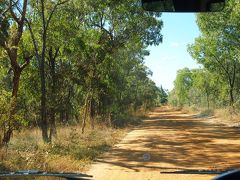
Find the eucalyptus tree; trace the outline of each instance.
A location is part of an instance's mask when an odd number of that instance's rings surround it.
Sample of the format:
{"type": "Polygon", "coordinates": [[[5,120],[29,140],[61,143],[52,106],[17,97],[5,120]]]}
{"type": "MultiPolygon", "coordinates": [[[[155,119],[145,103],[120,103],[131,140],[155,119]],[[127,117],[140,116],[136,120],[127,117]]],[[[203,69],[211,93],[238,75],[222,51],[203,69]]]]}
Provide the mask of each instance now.
{"type": "MultiPolygon", "coordinates": [[[[99,109],[101,111],[96,105],[105,105],[109,107],[108,114],[112,114],[111,105],[117,104],[121,93],[119,87],[126,86],[124,78],[126,71],[122,68],[130,61],[134,61],[134,59],[143,59],[144,55],[142,52],[148,45],[156,45],[160,43],[162,39],[161,31],[162,23],[159,19],[160,15],[159,13],[150,13],[143,11],[139,2],[134,0],[124,1],[114,1],[110,0],[104,1],[101,0],[97,1],[79,1],[79,5],[76,1],[76,7],[80,7],[80,10],[85,9],[77,17],[77,14],[73,16],[81,21],[85,30],[83,36],[84,37],[89,36],[86,40],[84,53],[80,53],[82,57],[80,61],[82,67],[86,72],[84,80],[84,88],[86,93],[85,100],[85,117],[89,116],[93,121],[95,112],[90,108],[95,106],[95,109],[99,109]]],[[[83,121],[83,126],[84,128],[85,121],[83,121]]]]}
{"type": "Polygon", "coordinates": [[[192,73],[190,69],[186,68],[183,69],[179,70],[178,70],[176,78],[174,82],[176,96],[177,96],[178,105],[181,106],[186,105],[184,104],[190,105],[192,100],[190,94],[189,96],[189,92],[193,84],[192,73]]]}
{"type": "MultiPolygon", "coordinates": [[[[31,10],[28,15],[30,18],[24,20],[28,23],[28,28],[30,32],[36,58],[39,64],[39,72],[41,83],[41,119],[39,124],[41,128],[42,132],[43,142],[51,142],[51,136],[52,132],[48,134],[48,128],[49,124],[47,120],[46,103],[47,103],[46,90],[46,67],[45,69],[46,59],[47,43],[50,24],[51,26],[53,16],[60,6],[68,2],[67,0],[47,1],[49,0],[40,0],[40,2],[36,1],[31,1],[31,10]],[[31,18],[34,19],[32,23],[31,18]]],[[[49,54],[51,73],[53,78],[55,73],[54,66],[55,60],[58,53],[58,46],[55,52],[53,52],[53,48],[49,46],[49,54]]],[[[52,116],[52,128],[53,132],[54,126],[54,116],[52,116]]],[[[52,85],[52,89],[54,92],[55,86],[54,81],[52,85]]]]}
{"type": "MultiPolygon", "coordinates": [[[[26,67],[31,57],[29,54],[35,55],[28,72],[22,75],[23,84],[20,88],[21,98],[19,101],[19,108],[24,111],[24,118],[29,120],[32,125],[39,125],[42,131],[42,135],[44,142],[51,142],[52,135],[56,133],[56,123],[61,122],[72,121],[72,119],[82,120],[83,126],[83,133],[87,118],[94,129],[95,120],[100,117],[101,121],[107,121],[110,125],[118,119],[129,114],[130,109],[136,110],[143,107],[148,108],[154,105],[159,92],[154,82],[149,79],[151,73],[148,68],[144,65],[144,57],[150,53],[145,49],[150,45],[158,45],[162,40],[161,30],[162,26],[162,22],[160,19],[160,13],[151,13],[143,11],[138,0],[117,1],[109,0],[99,0],[95,1],[91,0],[71,0],[67,1],[61,0],[54,1],[46,0],[32,0],[25,4],[26,1],[17,1],[10,6],[7,3],[0,6],[5,10],[1,11],[1,44],[5,45],[11,33],[18,24],[12,13],[16,13],[24,24],[21,34],[21,39],[18,44],[20,48],[16,48],[19,55],[24,56],[17,59],[20,67],[26,67]],[[5,21],[2,17],[3,13],[10,21],[5,21]],[[19,16],[23,13],[24,17],[19,16]]],[[[8,97],[5,93],[4,97],[8,97]]]]}
{"type": "Polygon", "coordinates": [[[229,0],[223,12],[216,13],[212,14],[201,14],[197,15],[197,23],[200,29],[201,33],[200,37],[196,38],[195,43],[189,47],[189,51],[193,58],[197,60],[197,62],[201,64],[210,71],[218,73],[222,78],[228,85],[229,100],[229,104],[232,108],[234,106],[236,93],[239,90],[236,88],[239,88],[236,83],[240,70],[240,66],[239,45],[240,45],[239,41],[240,25],[239,21],[240,15],[239,5],[239,1],[229,0]]]}
{"type": "Polygon", "coordinates": [[[17,104],[17,100],[19,87],[20,77],[23,71],[29,64],[32,57],[28,52],[28,49],[25,47],[23,47],[22,38],[23,33],[26,26],[25,21],[27,10],[28,0],[16,1],[10,0],[9,2],[5,1],[1,1],[1,10],[0,21],[1,25],[0,40],[0,44],[1,48],[3,48],[7,55],[11,67],[10,71],[14,72],[13,73],[12,84],[12,98],[10,104],[11,104],[8,117],[3,124],[3,130],[4,132],[2,141],[1,139],[1,144],[7,144],[10,140],[13,130],[18,127],[18,123],[16,120],[15,116],[17,109],[16,110],[17,104]],[[21,46],[21,51],[19,50],[21,46]]]}
{"type": "Polygon", "coordinates": [[[158,87],[158,93],[159,99],[158,100],[159,102],[158,103],[162,104],[166,104],[168,101],[168,90],[165,90],[161,85],[159,89],[158,87]]]}
{"type": "Polygon", "coordinates": [[[198,103],[195,105],[207,107],[209,110],[211,103],[213,106],[217,105],[217,101],[222,101],[219,99],[224,99],[220,94],[220,92],[224,86],[224,85],[221,81],[218,74],[211,72],[210,73],[207,69],[201,68],[199,69],[193,69],[192,71],[193,83],[193,87],[195,91],[195,94],[197,90],[198,92],[198,103]]]}

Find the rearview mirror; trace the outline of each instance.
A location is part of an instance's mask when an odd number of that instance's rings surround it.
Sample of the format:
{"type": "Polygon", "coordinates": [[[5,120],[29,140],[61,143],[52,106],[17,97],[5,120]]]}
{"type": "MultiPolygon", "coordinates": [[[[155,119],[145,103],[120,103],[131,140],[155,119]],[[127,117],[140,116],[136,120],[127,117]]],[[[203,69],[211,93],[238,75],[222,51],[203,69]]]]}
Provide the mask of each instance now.
{"type": "Polygon", "coordinates": [[[142,6],[144,10],[158,12],[214,12],[223,10],[223,9],[225,5],[225,0],[142,0],[142,6]]]}

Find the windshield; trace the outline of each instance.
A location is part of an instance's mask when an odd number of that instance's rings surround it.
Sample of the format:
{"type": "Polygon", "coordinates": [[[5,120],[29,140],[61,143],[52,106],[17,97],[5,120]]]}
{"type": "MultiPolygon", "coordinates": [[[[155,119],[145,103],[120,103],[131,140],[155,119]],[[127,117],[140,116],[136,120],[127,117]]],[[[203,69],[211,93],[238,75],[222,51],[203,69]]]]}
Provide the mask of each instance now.
{"type": "Polygon", "coordinates": [[[212,13],[171,13],[150,12],[143,10],[140,0],[128,0],[122,1],[104,0],[3,0],[0,3],[0,178],[6,174],[16,176],[29,175],[34,176],[51,175],[68,178],[78,176],[97,179],[160,179],[164,178],[201,179],[211,179],[216,175],[226,171],[239,168],[240,146],[238,139],[239,130],[240,72],[239,30],[240,26],[240,3],[236,0],[228,0],[223,11],[212,13]]]}

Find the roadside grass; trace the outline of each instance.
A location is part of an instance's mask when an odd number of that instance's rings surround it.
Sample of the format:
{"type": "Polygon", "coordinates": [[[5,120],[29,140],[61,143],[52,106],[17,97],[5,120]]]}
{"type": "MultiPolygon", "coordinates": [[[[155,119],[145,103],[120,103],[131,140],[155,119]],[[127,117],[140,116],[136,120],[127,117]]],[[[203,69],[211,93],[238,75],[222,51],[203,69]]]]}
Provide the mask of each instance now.
{"type": "Polygon", "coordinates": [[[204,109],[202,110],[201,110],[198,116],[201,118],[205,118],[212,117],[216,114],[215,113],[213,109],[204,109]]]}
{"type": "Polygon", "coordinates": [[[209,122],[212,123],[216,124],[221,125],[232,127],[240,127],[240,112],[238,111],[234,111],[234,112],[229,108],[213,109],[209,109],[192,106],[190,107],[183,107],[181,110],[183,113],[196,114],[197,117],[205,119],[208,119],[209,122]]]}
{"type": "Polygon", "coordinates": [[[108,150],[121,139],[129,130],[129,128],[122,128],[117,129],[108,127],[104,125],[97,125],[94,131],[87,127],[84,134],[81,133],[81,127],[79,126],[57,127],[57,137],[54,138],[52,144],[45,144],[42,142],[40,130],[36,128],[26,129],[19,132],[15,132],[11,141],[7,148],[0,149],[0,170],[9,170],[13,171],[18,170],[26,170],[30,169],[46,171],[55,171],[62,172],[60,171],[83,172],[87,170],[92,161],[108,150]]]}
{"type": "Polygon", "coordinates": [[[220,124],[223,124],[227,126],[234,127],[240,127],[240,112],[234,111],[236,112],[231,112],[231,109],[227,108],[223,109],[219,109],[215,110],[215,114],[216,118],[215,121],[220,124]]]}
{"type": "Polygon", "coordinates": [[[181,112],[188,114],[195,114],[197,117],[202,118],[206,118],[213,117],[215,114],[215,110],[210,108],[211,109],[204,108],[193,106],[184,106],[181,110],[181,112]]]}

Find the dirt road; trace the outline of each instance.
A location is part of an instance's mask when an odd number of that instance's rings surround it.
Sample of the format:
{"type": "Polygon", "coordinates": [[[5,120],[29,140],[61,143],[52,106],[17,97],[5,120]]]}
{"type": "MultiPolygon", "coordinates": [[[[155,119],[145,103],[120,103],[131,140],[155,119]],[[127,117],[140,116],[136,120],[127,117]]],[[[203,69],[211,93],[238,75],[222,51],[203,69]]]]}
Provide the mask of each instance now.
{"type": "Polygon", "coordinates": [[[190,179],[211,179],[216,175],[176,174],[164,174],[160,172],[172,171],[180,169],[224,169],[240,167],[240,131],[238,128],[226,127],[222,127],[215,124],[210,124],[207,119],[201,119],[194,115],[185,114],[179,111],[174,111],[166,107],[164,108],[159,108],[149,114],[149,118],[145,120],[143,124],[129,132],[122,141],[118,144],[109,152],[95,162],[87,173],[93,175],[95,180],[101,180],[105,179],[114,180],[118,180],[122,179],[127,180],[137,180],[141,179],[145,180],[160,179],[181,179],[185,180],[190,179]]]}

